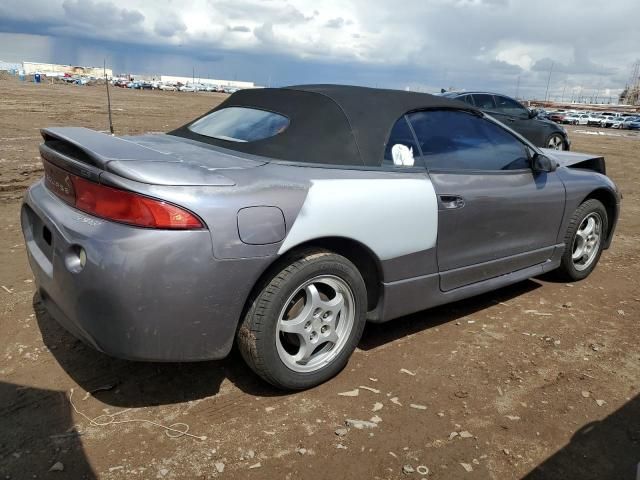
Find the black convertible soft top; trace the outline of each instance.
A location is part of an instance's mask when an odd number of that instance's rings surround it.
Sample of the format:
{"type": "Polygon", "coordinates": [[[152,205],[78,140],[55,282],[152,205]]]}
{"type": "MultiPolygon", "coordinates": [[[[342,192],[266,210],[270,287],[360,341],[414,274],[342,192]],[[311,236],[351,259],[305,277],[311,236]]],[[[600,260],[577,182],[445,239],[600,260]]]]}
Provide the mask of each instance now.
{"type": "Polygon", "coordinates": [[[195,120],[169,133],[238,151],[287,161],[356,166],[379,166],[382,162],[387,141],[392,128],[396,121],[407,112],[426,109],[454,109],[478,112],[475,108],[463,102],[423,93],[340,85],[303,85],[289,87],[240,90],[205,115],[227,107],[251,107],[281,114],[289,118],[289,127],[280,134],[262,140],[244,143],[230,141],[197,134],[188,128],[195,120]]]}

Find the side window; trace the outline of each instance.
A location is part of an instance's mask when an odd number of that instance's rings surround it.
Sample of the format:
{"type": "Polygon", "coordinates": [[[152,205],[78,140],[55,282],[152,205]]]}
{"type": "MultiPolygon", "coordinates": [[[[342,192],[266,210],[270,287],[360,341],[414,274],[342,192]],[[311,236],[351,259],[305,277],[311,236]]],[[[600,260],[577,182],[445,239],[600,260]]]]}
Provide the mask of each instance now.
{"type": "Polygon", "coordinates": [[[467,112],[451,110],[433,110],[411,113],[408,117],[420,144],[423,162],[429,170],[463,171],[468,170],[495,171],[529,169],[529,158],[525,144],[501,127],[490,121],[467,112]]]}
{"type": "Polygon", "coordinates": [[[405,167],[411,167],[419,165],[423,165],[419,158],[420,154],[416,144],[412,132],[404,115],[395,124],[386,143],[383,166],[392,166],[400,168],[405,167]]]}
{"type": "Polygon", "coordinates": [[[472,95],[464,95],[458,98],[458,99],[464,102],[473,106],[475,105],[473,99],[472,95]]]}
{"type": "Polygon", "coordinates": [[[473,99],[477,108],[482,109],[491,110],[495,110],[496,108],[494,101],[493,95],[487,94],[473,94],[473,99]]]}
{"type": "Polygon", "coordinates": [[[526,109],[519,103],[507,97],[495,95],[494,98],[496,103],[496,107],[497,111],[501,112],[507,115],[528,118],[528,113],[526,109]]]}

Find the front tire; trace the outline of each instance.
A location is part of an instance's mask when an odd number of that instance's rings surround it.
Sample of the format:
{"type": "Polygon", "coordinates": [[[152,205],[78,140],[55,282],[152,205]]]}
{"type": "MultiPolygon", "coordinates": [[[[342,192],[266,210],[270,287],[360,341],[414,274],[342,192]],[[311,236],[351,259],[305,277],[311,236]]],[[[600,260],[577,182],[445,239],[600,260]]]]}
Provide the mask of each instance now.
{"type": "Polygon", "coordinates": [[[575,211],[569,223],[565,237],[565,250],[562,257],[561,264],[557,272],[564,280],[575,281],[584,279],[594,270],[600,258],[608,229],[608,219],[607,212],[603,204],[594,198],[582,203],[575,211]]]}
{"type": "Polygon", "coordinates": [[[293,390],[301,390],[315,386],[331,378],[343,369],[361,337],[366,320],[367,298],[365,283],[358,269],[346,258],[329,251],[318,249],[307,249],[291,255],[260,285],[250,301],[246,314],[238,332],[237,341],[241,354],[251,369],[266,381],[279,388],[293,390]]]}

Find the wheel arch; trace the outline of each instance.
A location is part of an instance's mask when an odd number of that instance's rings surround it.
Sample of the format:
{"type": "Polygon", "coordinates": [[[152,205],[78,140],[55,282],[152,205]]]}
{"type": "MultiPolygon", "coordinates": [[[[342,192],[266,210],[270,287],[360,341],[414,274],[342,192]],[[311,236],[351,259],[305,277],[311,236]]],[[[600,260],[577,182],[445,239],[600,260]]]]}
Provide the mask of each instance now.
{"type": "Polygon", "coordinates": [[[611,242],[614,229],[617,221],[618,209],[616,195],[608,189],[603,187],[601,187],[592,191],[582,200],[581,204],[591,199],[595,199],[601,202],[604,206],[607,212],[608,221],[606,239],[604,246],[604,248],[608,248],[611,242]]]}
{"type": "Polygon", "coordinates": [[[344,237],[325,237],[306,242],[293,248],[292,250],[300,248],[316,247],[326,249],[343,256],[352,262],[359,271],[363,278],[367,291],[367,311],[375,309],[380,298],[381,288],[381,284],[383,277],[382,268],[380,260],[374,252],[366,245],[358,241],[344,237]]]}
{"type": "Polygon", "coordinates": [[[356,266],[363,278],[367,292],[367,310],[371,311],[378,305],[382,291],[381,283],[383,278],[381,261],[372,250],[361,242],[345,237],[331,236],[310,240],[294,246],[281,254],[265,269],[254,284],[250,294],[245,303],[245,312],[255,297],[269,281],[274,274],[288,264],[296,253],[315,248],[327,250],[345,257],[356,266]]]}

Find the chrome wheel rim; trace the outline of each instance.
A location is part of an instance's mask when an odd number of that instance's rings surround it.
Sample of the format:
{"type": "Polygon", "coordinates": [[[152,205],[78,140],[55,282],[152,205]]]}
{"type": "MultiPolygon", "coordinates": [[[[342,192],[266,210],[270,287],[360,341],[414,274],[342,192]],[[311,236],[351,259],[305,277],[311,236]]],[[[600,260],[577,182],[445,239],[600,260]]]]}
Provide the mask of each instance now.
{"type": "Polygon", "coordinates": [[[598,213],[594,212],[586,216],[582,221],[574,237],[572,248],[572,259],[574,267],[580,272],[590,267],[594,261],[598,253],[600,245],[602,233],[602,219],[598,213]]]}
{"type": "Polygon", "coordinates": [[[552,135],[549,140],[548,145],[548,147],[557,150],[563,150],[563,139],[558,135],[552,135]]]}
{"type": "Polygon", "coordinates": [[[277,321],[276,344],[279,357],[288,368],[296,372],[307,373],[319,370],[334,360],[343,351],[355,323],[355,307],[354,296],[348,284],[338,276],[322,275],[313,278],[298,287],[285,303],[277,321]]]}

